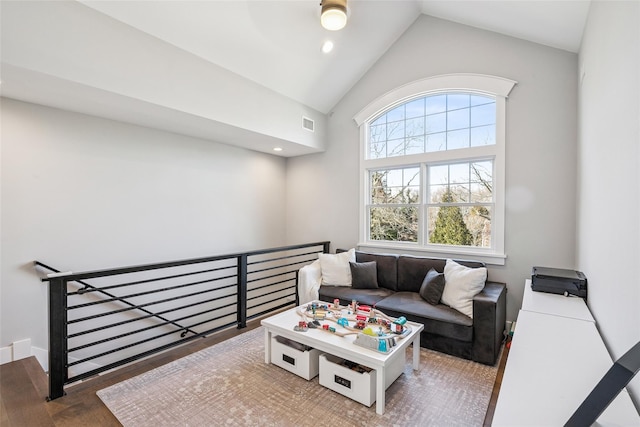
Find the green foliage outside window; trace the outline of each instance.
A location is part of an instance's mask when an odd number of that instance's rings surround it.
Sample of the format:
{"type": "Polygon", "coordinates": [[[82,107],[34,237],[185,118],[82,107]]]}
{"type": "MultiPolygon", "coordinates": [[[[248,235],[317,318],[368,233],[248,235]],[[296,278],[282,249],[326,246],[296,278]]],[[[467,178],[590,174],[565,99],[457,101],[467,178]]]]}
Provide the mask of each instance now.
{"type": "MultiPolygon", "coordinates": [[[[430,243],[467,246],[472,245],[473,239],[471,234],[465,223],[460,207],[456,206],[441,206],[438,212],[434,231],[430,236],[430,243]]],[[[453,196],[449,190],[442,197],[442,203],[453,203],[453,196]]]]}

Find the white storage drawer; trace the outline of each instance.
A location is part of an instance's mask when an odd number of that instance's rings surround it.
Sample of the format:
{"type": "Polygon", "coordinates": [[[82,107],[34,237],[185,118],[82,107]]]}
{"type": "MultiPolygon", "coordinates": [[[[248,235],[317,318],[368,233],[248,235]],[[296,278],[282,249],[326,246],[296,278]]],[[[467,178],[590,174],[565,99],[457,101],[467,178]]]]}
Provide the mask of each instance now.
{"type": "MultiPolygon", "coordinates": [[[[367,406],[371,406],[376,401],[376,383],[377,371],[372,369],[368,372],[361,372],[350,368],[344,364],[344,359],[328,354],[321,354],[319,361],[319,383],[326,387],[358,402],[367,406]]],[[[388,388],[398,377],[403,372],[405,363],[404,353],[397,355],[390,365],[385,369],[385,388],[388,388]]]]}
{"type": "Polygon", "coordinates": [[[318,374],[319,370],[319,359],[320,351],[280,336],[274,336],[271,340],[271,362],[276,365],[308,380],[315,378],[318,374]]]}

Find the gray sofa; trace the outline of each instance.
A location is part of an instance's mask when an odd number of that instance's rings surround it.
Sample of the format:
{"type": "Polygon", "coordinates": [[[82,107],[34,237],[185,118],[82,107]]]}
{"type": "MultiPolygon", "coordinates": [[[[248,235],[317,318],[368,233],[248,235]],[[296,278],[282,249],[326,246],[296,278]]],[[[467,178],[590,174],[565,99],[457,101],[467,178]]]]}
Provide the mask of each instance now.
{"type": "MultiPolygon", "coordinates": [[[[337,297],[344,306],[355,299],[360,303],[374,306],[386,314],[395,317],[404,316],[410,321],[424,324],[424,329],[421,335],[421,346],[427,348],[485,364],[494,365],[497,359],[504,336],[506,313],[506,284],[486,281],[484,289],[473,298],[473,319],[441,303],[434,305],[428,303],[418,294],[426,274],[432,268],[442,273],[446,263],[445,259],[389,254],[379,254],[356,251],[356,263],[376,261],[378,289],[355,289],[351,287],[321,285],[318,292],[320,300],[332,303],[337,297]]],[[[473,268],[484,267],[484,263],[473,261],[456,260],[457,263],[473,268]]]]}

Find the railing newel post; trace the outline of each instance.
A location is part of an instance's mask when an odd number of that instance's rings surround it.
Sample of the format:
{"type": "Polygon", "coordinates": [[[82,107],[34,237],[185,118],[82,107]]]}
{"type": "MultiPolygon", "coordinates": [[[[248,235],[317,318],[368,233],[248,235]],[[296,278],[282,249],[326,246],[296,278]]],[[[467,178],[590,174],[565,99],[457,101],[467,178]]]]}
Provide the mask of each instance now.
{"type": "Polygon", "coordinates": [[[51,278],[49,282],[49,355],[48,359],[49,377],[49,392],[48,401],[64,396],[64,385],[67,379],[67,297],[66,293],[67,283],[66,279],[62,277],[51,278]]]}
{"type": "Polygon", "coordinates": [[[248,257],[246,253],[245,253],[238,256],[238,281],[237,304],[237,317],[238,329],[245,328],[247,320],[247,295],[248,257]]]}

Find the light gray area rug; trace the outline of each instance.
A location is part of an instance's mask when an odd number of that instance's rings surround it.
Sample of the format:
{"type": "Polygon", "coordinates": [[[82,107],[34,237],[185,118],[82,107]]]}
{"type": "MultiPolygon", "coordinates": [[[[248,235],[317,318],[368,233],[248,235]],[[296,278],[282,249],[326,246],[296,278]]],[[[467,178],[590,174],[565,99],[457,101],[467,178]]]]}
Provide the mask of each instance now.
{"type": "Polygon", "coordinates": [[[482,426],[497,372],[497,367],[491,367],[421,348],[420,371],[413,371],[411,365],[411,348],[407,354],[407,363],[403,374],[386,390],[386,414],[377,416],[374,405],[367,407],[319,385],[318,378],[308,381],[276,366],[264,364],[264,329],[261,327],[99,391],[98,396],[124,426],[265,426],[482,426]]]}

